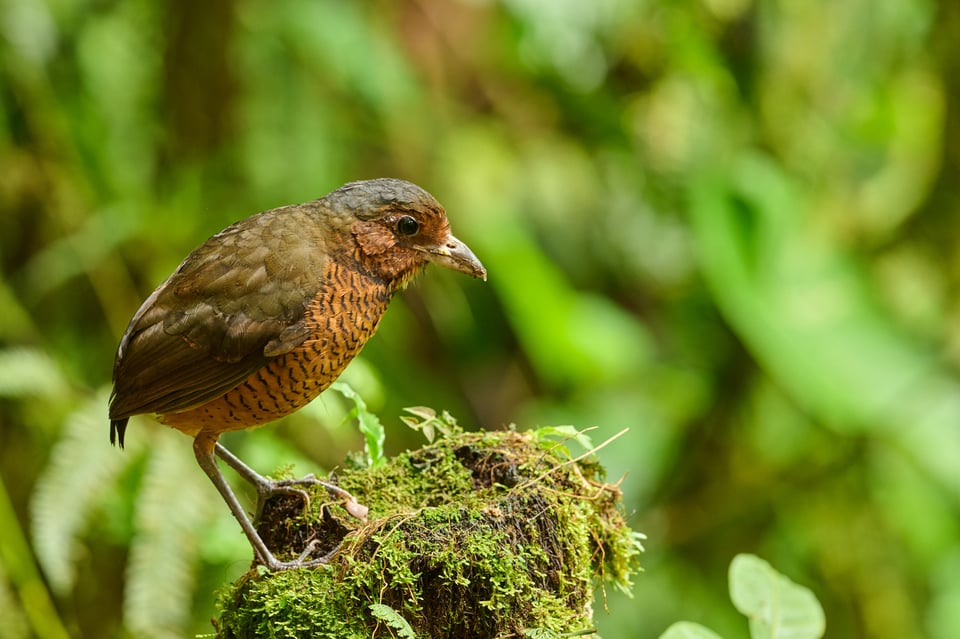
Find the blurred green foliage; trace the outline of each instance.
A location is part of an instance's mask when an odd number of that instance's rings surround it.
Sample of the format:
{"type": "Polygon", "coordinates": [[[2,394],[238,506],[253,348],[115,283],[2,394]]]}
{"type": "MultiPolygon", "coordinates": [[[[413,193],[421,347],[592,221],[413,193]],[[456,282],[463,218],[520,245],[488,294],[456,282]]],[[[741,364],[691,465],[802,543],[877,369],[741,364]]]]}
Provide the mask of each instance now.
{"type": "MultiPolygon", "coordinates": [[[[124,453],[108,446],[105,402],[115,344],[139,303],[200,240],[259,209],[313,199],[349,180],[387,175],[407,178],[429,189],[447,207],[454,230],[483,260],[491,276],[486,285],[432,269],[394,303],[379,332],[344,376],[388,427],[387,453],[418,444],[418,435],[399,426],[403,406],[446,408],[466,426],[496,428],[506,424],[596,426],[598,442],[628,425],[631,431],[600,458],[622,485],[634,528],[648,533],[645,567],[631,600],[606,592],[596,619],[606,637],[655,637],[678,619],[702,620],[724,636],[744,636],[743,620],[726,603],[725,568],[737,552],[757,553],[813,591],[824,606],[830,637],[960,637],[960,259],[960,5],[952,0],[413,0],[402,2],[188,0],[2,0],[0,15],[0,637],[180,637],[209,631],[213,589],[242,572],[251,552],[193,460],[187,439],[144,418],[133,421],[124,453]]],[[[275,427],[226,439],[239,454],[262,471],[293,462],[300,473],[333,468],[363,444],[342,398],[330,394],[275,427]]]]}
{"type": "MultiPolygon", "coordinates": [[[[816,598],[810,590],[793,582],[787,577],[779,573],[763,560],[751,554],[737,554],[731,563],[729,571],[730,598],[737,609],[749,619],[750,639],[819,639],[824,636],[825,624],[823,610],[816,598]]],[[[672,625],[658,639],[721,639],[719,635],[701,624],[682,621],[672,625]]]]}

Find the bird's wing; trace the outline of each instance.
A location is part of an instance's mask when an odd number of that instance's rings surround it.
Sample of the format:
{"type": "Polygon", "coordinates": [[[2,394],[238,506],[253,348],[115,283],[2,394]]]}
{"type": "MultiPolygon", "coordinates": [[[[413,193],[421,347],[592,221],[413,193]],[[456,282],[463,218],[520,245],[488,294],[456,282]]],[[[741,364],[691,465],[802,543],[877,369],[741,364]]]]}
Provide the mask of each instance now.
{"type": "Polygon", "coordinates": [[[299,207],[285,207],[254,216],[225,229],[194,251],[167,280],[140,306],[121,341],[114,366],[114,388],[110,406],[111,420],[142,413],[168,413],[189,409],[222,395],[270,360],[299,346],[310,334],[305,322],[306,307],[320,287],[327,256],[322,237],[311,229],[315,225],[299,207]],[[279,215],[302,219],[288,219],[276,224],[279,215]]]}

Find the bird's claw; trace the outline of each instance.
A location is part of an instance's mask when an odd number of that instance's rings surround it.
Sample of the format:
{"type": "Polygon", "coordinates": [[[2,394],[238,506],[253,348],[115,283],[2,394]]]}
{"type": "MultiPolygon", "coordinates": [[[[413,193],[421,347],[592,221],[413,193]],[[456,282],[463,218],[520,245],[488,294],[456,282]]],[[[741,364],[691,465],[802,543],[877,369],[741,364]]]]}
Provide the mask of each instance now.
{"type": "Polygon", "coordinates": [[[255,520],[259,520],[266,502],[270,497],[280,494],[301,496],[304,504],[303,513],[309,512],[310,502],[309,494],[305,489],[295,487],[299,485],[323,486],[329,494],[344,501],[344,507],[350,515],[359,520],[365,520],[369,510],[365,505],[359,503],[349,492],[333,483],[319,479],[311,473],[299,479],[270,480],[266,479],[256,485],[258,496],[255,520]]]}
{"type": "Polygon", "coordinates": [[[312,559],[306,559],[321,545],[319,540],[313,539],[306,547],[296,559],[288,561],[279,561],[271,552],[265,557],[259,557],[260,561],[266,568],[272,572],[304,568],[313,568],[322,565],[328,564],[340,549],[340,544],[320,557],[312,559]]]}

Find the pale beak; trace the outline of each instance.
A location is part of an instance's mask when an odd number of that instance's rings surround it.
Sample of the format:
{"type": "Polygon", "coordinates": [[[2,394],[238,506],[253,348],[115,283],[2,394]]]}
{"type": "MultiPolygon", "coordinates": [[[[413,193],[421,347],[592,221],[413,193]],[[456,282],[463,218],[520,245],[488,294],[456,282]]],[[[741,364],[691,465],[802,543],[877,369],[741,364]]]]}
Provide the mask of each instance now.
{"type": "Polygon", "coordinates": [[[486,281],[486,270],[478,259],[466,245],[452,235],[448,235],[445,241],[435,246],[418,246],[414,248],[425,253],[427,260],[445,267],[486,281]]]}

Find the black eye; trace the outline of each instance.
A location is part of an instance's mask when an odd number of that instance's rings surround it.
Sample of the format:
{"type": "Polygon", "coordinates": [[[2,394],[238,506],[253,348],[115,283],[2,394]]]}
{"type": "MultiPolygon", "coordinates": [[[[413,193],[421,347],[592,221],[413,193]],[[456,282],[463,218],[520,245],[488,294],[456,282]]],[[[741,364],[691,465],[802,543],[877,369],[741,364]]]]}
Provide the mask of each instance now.
{"type": "Polygon", "coordinates": [[[415,235],[419,230],[420,226],[418,221],[409,215],[406,215],[399,218],[397,222],[397,230],[400,235],[407,236],[415,235]]]}

